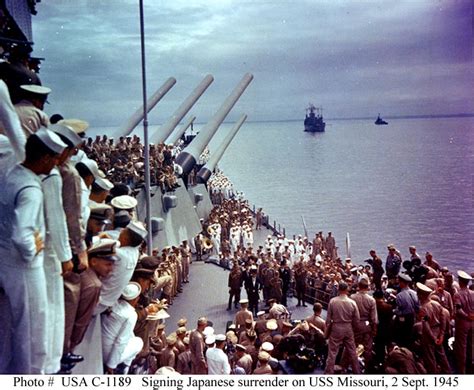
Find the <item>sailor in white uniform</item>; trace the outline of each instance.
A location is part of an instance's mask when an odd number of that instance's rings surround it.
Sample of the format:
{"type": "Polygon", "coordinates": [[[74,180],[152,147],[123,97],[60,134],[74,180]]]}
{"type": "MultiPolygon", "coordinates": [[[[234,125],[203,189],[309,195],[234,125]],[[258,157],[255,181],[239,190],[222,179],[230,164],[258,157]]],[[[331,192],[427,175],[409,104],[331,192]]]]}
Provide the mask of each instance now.
{"type": "Polygon", "coordinates": [[[103,361],[106,368],[106,373],[113,374],[119,364],[123,364],[127,367],[123,373],[126,374],[131,363],[135,357],[143,347],[143,340],[135,336],[133,332],[137,319],[137,314],[135,307],[138,301],[141,292],[141,288],[139,284],[135,282],[130,282],[125,288],[120,299],[114,306],[109,314],[102,315],[102,341],[103,361]]]}
{"type": "Polygon", "coordinates": [[[19,118],[11,101],[7,87],[3,80],[0,80],[0,176],[3,176],[8,170],[16,164],[24,160],[25,154],[24,150],[26,141],[26,138],[21,126],[19,118]]]}
{"type": "MultiPolygon", "coordinates": [[[[42,177],[42,186],[44,197],[44,204],[46,231],[44,254],[44,265],[48,298],[47,317],[50,322],[48,329],[48,354],[45,369],[46,373],[57,373],[60,369],[60,361],[62,356],[65,326],[64,293],[63,279],[62,275],[72,271],[73,266],[67,226],[62,200],[62,179],[58,168],[54,167],[49,174],[42,177]]],[[[58,165],[65,163],[74,152],[75,148],[82,143],[82,139],[71,129],[65,126],[55,125],[50,127],[61,139],[68,146],[61,155],[58,165]]]]}
{"type": "Polygon", "coordinates": [[[118,240],[120,242],[120,246],[116,248],[116,254],[119,259],[115,264],[114,268],[107,278],[102,280],[102,286],[100,294],[99,303],[94,313],[99,314],[109,309],[114,306],[125,288],[131,279],[140,255],[139,249],[144,239],[146,239],[147,231],[142,223],[133,221],[125,228],[121,230],[118,240]]]}
{"type": "Polygon", "coordinates": [[[217,256],[221,250],[220,248],[221,246],[221,226],[217,221],[209,226],[208,232],[213,245],[212,250],[212,255],[217,256]]]}
{"type": "MultiPolygon", "coordinates": [[[[25,148],[26,156],[24,163],[15,165],[5,177],[5,184],[0,194],[0,288],[3,289],[8,299],[12,318],[11,335],[6,332],[2,333],[2,338],[11,338],[11,352],[0,355],[0,368],[7,374],[43,374],[45,370],[45,363],[48,350],[47,345],[47,331],[49,324],[47,320],[47,295],[43,252],[45,233],[43,194],[39,174],[49,174],[66,146],[57,135],[43,127],[28,138],[25,148]]],[[[7,309],[2,308],[0,312],[5,313],[7,309]]],[[[1,345],[6,339],[0,341],[1,345]]]]}

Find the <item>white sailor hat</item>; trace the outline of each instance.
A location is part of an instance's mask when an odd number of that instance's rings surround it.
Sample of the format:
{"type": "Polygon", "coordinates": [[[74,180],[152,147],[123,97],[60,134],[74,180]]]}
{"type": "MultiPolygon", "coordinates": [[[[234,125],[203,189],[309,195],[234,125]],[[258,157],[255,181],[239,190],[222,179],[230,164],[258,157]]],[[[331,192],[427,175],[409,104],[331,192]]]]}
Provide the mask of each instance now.
{"type": "Polygon", "coordinates": [[[458,277],[465,280],[472,280],[472,277],[464,271],[460,270],[458,270],[457,273],[458,277]]]}
{"type": "Polygon", "coordinates": [[[359,268],[356,266],[355,266],[351,268],[350,271],[350,272],[354,272],[358,271],[359,268]]]}
{"type": "Polygon", "coordinates": [[[214,328],[210,326],[206,326],[204,330],[203,331],[204,336],[206,336],[213,335],[214,333],[214,328]]]}
{"type": "Polygon", "coordinates": [[[216,339],[216,336],[213,334],[211,334],[205,337],[205,342],[207,345],[211,345],[215,343],[216,339]]]}
{"type": "Polygon", "coordinates": [[[248,304],[249,302],[249,300],[247,299],[240,299],[239,303],[242,304],[248,304]]]}
{"type": "Polygon", "coordinates": [[[155,375],[172,376],[176,375],[180,375],[173,367],[169,366],[161,366],[155,373],[155,375]]]}
{"type": "Polygon", "coordinates": [[[122,195],[117,197],[116,197],[111,200],[111,204],[114,208],[121,209],[126,209],[124,210],[132,209],[137,205],[137,201],[134,197],[127,195],[122,195]]]}
{"type": "Polygon", "coordinates": [[[141,291],[141,285],[136,282],[129,282],[122,292],[122,296],[125,300],[129,301],[134,299],[138,297],[140,295],[141,291]]]}
{"type": "Polygon", "coordinates": [[[97,163],[93,160],[88,158],[82,158],[81,161],[76,164],[84,164],[90,172],[94,177],[94,179],[97,179],[99,177],[101,177],[97,163]]]}
{"type": "Polygon", "coordinates": [[[145,227],[142,222],[138,221],[131,221],[127,226],[127,228],[137,234],[144,239],[147,237],[147,231],[145,227]]]}
{"type": "Polygon", "coordinates": [[[155,315],[157,319],[165,319],[170,318],[170,316],[167,312],[166,310],[162,309],[158,311],[156,315],[155,315]]]}
{"type": "Polygon", "coordinates": [[[77,119],[63,119],[59,121],[58,120],[58,124],[67,126],[71,128],[76,134],[80,134],[85,132],[89,126],[89,123],[83,120],[77,119]]]}
{"type": "Polygon", "coordinates": [[[433,290],[424,284],[417,282],[416,285],[417,289],[424,293],[431,293],[433,290]]]}
{"type": "Polygon", "coordinates": [[[43,127],[35,133],[39,140],[53,152],[58,154],[62,153],[67,146],[59,137],[58,135],[51,131],[43,127]]]}
{"type": "Polygon", "coordinates": [[[398,275],[398,278],[406,282],[410,282],[412,281],[411,277],[408,274],[402,273],[398,275]]]}
{"type": "Polygon", "coordinates": [[[76,147],[78,146],[83,142],[81,138],[73,131],[71,127],[59,124],[49,125],[49,129],[63,137],[73,146],[71,147],[76,147]]]}
{"type": "Polygon", "coordinates": [[[51,89],[47,87],[39,85],[31,84],[27,84],[19,86],[21,89],[30,93],[32,93],[42,95],[48,95],[50,92],[51,94],[51,89]]]}
{"type": "Polygon", "coordinates": [[[236,344],[235,346],[236,350],[241,351],[247,352],[245,351],[247,350],[245,346],[241,344],[236,344]]]}
{"type": "Polygon", "coordinates": [[[263,315],[265,315],[265,311],[262,310],[262,311],[257,312],[257,317],[259,317],[263,315]]]}
{"type": "Polygon", "coordinates": [[[95,184],[105,191],[109,191],[115,186],[109,180],[103,177],[99,176],[100,177],[95,178],[95,184]]]}
{"type": "Polygon", "coordinates": [[[226,341],[226,336],[223,334],[218,334],[215,336],[215,340],[218,341],[223,342],[221,341],[226,341]]]}
{"type": "Polygon", "coordinates": [[[261,345],[261,349],[264,351],[269,352],[273,351],[274,347],[274,345],[270,342],[265,342],[261,345]]]}

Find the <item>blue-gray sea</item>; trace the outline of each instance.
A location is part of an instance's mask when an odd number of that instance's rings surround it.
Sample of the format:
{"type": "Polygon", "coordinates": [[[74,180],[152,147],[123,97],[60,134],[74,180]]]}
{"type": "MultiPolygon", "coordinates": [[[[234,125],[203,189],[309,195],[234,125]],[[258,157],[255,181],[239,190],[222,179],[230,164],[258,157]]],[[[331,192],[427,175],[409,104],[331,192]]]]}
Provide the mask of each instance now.
{"type": "MultiPolygon", "coordinates": [[[[327,120],[326,132],[315,134],[303,132],[302,121],[264,122],[250,122],[244,124],[221,160],[220,167],[251,203],[263,208],[270,218],[286,228],[287,235],[303,234],[303,215],[311,238],[316,231],[332,231],[340,248],[340,255],[345,256],[345,234],[350,233],[352,258],[358,263],[367,258],[372,247],[385,259],[387,244],[394,243],[406,258],[409,245],[415,245],[420,256],[429,250],[440,261],[452,269],[464,269],[470,272],[474,271],[472,263],[474,246],[474,193],[473,189],[474,145],[474,118],[446,118],[441,119],[391,119],[388,126],[375,126],[372,120],[327,120]]],[[[231,123],[222,125],[210,145],[211,152],[231,127],[231,123]]]]}

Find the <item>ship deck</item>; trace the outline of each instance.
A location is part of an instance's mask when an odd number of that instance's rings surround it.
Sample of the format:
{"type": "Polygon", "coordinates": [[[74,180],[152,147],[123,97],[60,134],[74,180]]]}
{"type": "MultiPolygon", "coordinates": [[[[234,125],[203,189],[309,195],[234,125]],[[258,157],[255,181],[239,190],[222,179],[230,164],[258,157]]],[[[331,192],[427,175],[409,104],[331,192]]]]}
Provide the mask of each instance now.
{"type": "MultiPolygon", "coordinates": [[[[205,316],[212,322],[216,333],[225,333],[227,321],[233,321],[237,310],[233,308],[231,311],[226,311],[228,299],[228,289],[227,284],[229,271],[212,263],[207,263],[203,261],[193,261],[190,267],[190,282],[183,285],[183,292],[176,297],[173,304],[168,311],[171,317],[166,320],[172,330],[177,322],[182,317],[189,319],[187,327],[191,329],[195,328],[197,320],[200,316],[205,316]]],[[[312,314],[312,305],[310,304],[306,307],[296,307],[297,300],[289,296],[288,301],[288,309],[292,314],[292,319],[303,319],[312,314]]],[[[261,230],[254,230],[254,247],[261,246],[271,231],[263,227],[261,230]]],[[[246,298],[246,292],[243,288],[241,298],[246,298]]],[[[264,305],[261,301],[259,308],[264,310],[264,305]]]]}

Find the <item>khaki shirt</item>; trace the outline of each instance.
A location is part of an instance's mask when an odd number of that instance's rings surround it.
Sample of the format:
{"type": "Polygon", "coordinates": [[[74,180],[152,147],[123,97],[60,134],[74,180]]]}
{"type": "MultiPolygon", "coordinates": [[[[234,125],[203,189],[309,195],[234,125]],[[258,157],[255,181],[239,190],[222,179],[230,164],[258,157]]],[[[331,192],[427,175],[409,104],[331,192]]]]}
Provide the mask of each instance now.
{"type": "Polygon", "coordinates": [[[326,322],[326,327],[328,327],[332,324],[350,323],[357,324],[360,319],[359,311],[356,303],[351,299],[345,295],[341,295],[331,299],[329,303],[326,322]]]}

